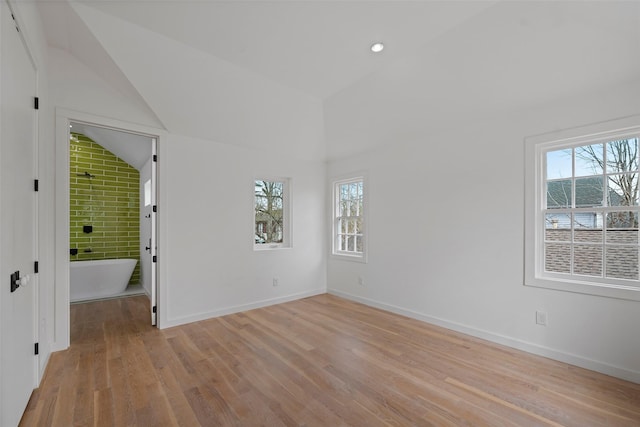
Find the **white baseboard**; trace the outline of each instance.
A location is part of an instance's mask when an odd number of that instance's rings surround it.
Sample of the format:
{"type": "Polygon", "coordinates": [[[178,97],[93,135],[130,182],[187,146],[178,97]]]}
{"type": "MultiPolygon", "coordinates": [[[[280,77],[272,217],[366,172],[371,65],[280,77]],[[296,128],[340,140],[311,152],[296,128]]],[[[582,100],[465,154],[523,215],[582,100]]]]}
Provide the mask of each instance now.
{"type": "Polygon", "coordinates": [[[181,325],[202,320],[213,318],[259,308],[296,300],[327,293],[325,288],[321,288],[313,290],[295,294],[288,295],[280,297],[257,301],[250,303],[234,306],[226,307],[221,309],[168,319],[161,325],[162,329],[181,325]]]}
{"type": "Polygon", "coordinates": [[[640,384],[640,372],[627,369],[590,359],[577,355],[560,351],[550,348],[492,332],[475,328],[470,326],[427,315],[414,311],[362,297],[357,296],[333,289],[328,289],[327,293],[387,311],[466,334],[520,350],[566,363],[615,377],[640,384]]]}

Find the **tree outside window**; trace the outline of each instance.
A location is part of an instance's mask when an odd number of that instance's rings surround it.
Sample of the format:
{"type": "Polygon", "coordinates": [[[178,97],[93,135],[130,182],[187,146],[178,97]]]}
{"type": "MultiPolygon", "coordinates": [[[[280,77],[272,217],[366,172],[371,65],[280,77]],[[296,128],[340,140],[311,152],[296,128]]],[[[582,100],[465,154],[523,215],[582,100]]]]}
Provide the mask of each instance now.
{"type": "Polygon", "coordinates": [[[255,226],[254,231],[255,237],[255,244],[259,245],[266,244],[283,243],[284,235],[284,231],[285,181],[280,181],[255,180],[255,226]]]}

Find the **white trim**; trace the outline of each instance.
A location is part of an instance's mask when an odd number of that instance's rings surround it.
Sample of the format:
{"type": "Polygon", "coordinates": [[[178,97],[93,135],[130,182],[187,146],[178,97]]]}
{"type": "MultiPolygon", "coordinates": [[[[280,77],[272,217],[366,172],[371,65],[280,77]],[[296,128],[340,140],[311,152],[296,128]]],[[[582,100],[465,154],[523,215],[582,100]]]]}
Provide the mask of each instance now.
{"type": "MultiPolygon", "coordinates": [[[[56,106],[55,111],[55,222],[55,252],[54,327],[54,334],[51,351],[59,351],[68,348],[70,343],[69,259],[69,154],[69,122],[79,122],[101,127],[122,130],[158,139],[159,159],[163,160],[163,165],[168,162],[166,138],[167,134],[164,130],[147,126],[62,108],[56,106]]],[[[161,238],[158,242],[158,253],[166,253],[167,242],[166,221],[159,214],[158,219],[158,233],[161,238]]],[[[158,292],[160,296],[166,295],[166,267],[159,256],[157,265],[158,271],[158,292]]],[[[159,297],[158,306],[158,328],[165,327],[163,313],[166,313],[164,300],[159,297]]],[[[158,204],[158,211],[162,213],[163,205],[166,206],[166,190],[159,185],[158,204]]],[[[157,175],[162,174],[160,167],[157,175]]],[[[159,183],[163,177],[158,176],[159,183]]]]}
{"type": "Polygon", "coordinates": [[[314,296],[321,295],[326,293],[326,288],[319,288],[317,289],[279,297],[262,300],[251,303],[227,307],[211,311],[197,313],[179,317],[167,319],[164,327],[173,327],[194,322],[255,309],[274,305],[314,296]]]}
{"type": "Polygon", "coordinates": [[[436,317],[423,314],[415,311],[369,299],[332,289],[328,289],[327,293],[387,311],[448,329],[523,351],[580,367],[640,384],[640,371],[634,371],[574,354],[539,345],[504,335],[498,334],[459,323],[436,317]]]}
{"type": "Polygon", "coordinates": [[[640,287],[628,286],[621,280],[613,280],[603,283],[607,278],[596,281],[582,280],[577,276],[561,277],[563,275],[543,274],[544,269],[542,256],[544,233],[538,226],[542,220],[545,193],[542,188],[542,178],[545,172],[542,154],[552,147],[570,147],[610,141],[640,134],[640,116],[632,116],[619,119],[525,138],[524,163],[525,177],[524,200],[525,218],[524,241],[524,285],[577,293],[629,300],[640,301],[640,287]]]}
{"type": "Polygon", "coordinates": [[[157,308],[158,310],[158,264],[157,260],[158,254],[158,204],[157,198],[158,184],[158,166],[159,162],[158,151],[158,137],[151,137],[151,159],[150,172],[151,180],[150,187],[150,203],[152,207],[150,214],[151,224],[150,247],[149,255],[151,263],[149,270],[151,274],[150,289],[150,309],[151,325],[159,327],[157,308]],[[156,257],[156,262],[152,261],[156,257]],[[156,209],[153,208],[155,205],[156,209]]]}

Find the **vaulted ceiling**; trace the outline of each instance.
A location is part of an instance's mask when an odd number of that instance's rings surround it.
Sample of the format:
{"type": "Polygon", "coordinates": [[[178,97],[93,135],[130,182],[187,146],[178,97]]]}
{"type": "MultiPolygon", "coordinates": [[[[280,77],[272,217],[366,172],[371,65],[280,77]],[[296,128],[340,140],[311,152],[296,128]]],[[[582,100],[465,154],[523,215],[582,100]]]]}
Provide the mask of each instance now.
{"type": "Polygon", "coordinates": [[[67,51],[119,91],[154,113],[169,131],[233,143],[256,137],[242,132],[242,121],[228,111],[244,114],[247,103],[266,109],[273,108],[265,99],[278,96],[283,102],[318,103],[323,117],[323,137],[328,158],[351,154],[392,140],[394,136],[416,133],[473,116],[515,110],[569,96],[638,80],[640,73],[640,2],[438,1],[83,1],[44,1],[38,4],[49,45],[67,51]],[[210,116],[217,115],[237,126],[239,134],[212,132],[210,116]],[[384,41],[386,50],[379,54],[370,53],[369,46],[376,41],[384,41]],[[218,103],[208,107],[207,115],[198,112],[208,103],[218,103]]]}

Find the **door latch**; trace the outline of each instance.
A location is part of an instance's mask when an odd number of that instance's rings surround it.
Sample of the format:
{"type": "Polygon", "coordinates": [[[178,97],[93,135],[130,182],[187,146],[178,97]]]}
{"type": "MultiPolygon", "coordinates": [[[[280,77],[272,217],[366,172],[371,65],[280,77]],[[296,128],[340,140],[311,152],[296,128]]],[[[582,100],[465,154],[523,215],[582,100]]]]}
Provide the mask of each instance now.
{"type": "Polygon", "coordinates": [[[10,287],[11,293],[15,292],[20,285],[21,280],[19,271],[15,271],[17,272],[11,274],[11,282],[10,287]]]}

